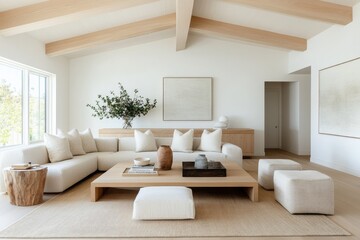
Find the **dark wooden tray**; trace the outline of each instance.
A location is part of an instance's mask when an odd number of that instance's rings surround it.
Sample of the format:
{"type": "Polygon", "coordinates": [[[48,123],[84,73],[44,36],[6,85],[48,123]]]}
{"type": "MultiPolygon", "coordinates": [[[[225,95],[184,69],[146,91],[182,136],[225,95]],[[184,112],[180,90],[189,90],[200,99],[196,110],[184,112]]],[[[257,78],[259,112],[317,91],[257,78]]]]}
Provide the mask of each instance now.
{"type": "Polygon", "coordinates": [[[222,162],[209,162],[208,168],[206,169],[196,169],[194,166],[194,162],[182,162],[182,168],[183,166],[182,172],[182,176],[185,177],[226,177],[226,168],[220,163],[222,162]]]}

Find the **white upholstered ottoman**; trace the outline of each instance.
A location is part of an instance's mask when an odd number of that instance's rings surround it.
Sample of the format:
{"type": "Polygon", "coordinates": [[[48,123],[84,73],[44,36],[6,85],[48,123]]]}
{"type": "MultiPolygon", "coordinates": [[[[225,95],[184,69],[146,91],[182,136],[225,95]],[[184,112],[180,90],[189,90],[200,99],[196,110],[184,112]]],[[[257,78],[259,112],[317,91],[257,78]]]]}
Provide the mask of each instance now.
{"type": "Polygon", "coordinates": [[[297,213],[309,213],[330,214],[334,214],[334,185],[332,179],[328,176],[317,171],[310,170],[298,171],[290,170],[292,171],[282,170],[277,170],[274,174],[275,199],[292,214],[297,213]]]}
{"type": "Polygon", "coordinates": [[[274,185],[273,181],[274,171],[277,170],[301,170],[302,168],[301,164],[298,163],[294,161],[286,159],[260,159],[258,165],[258,183],[264,188],[268,190],[270,190],[274,189],[274,185]]]}
{"type": "Polygon", "coordinates": [[[192,194],[192,190],[188,188],[180,186],[160,186],[158,187],[147,187],[141,188],[139,192],[134,201],[133,212],[132,218],[137,220],[176,219],[195,219],[195,207],[192,194]]]}

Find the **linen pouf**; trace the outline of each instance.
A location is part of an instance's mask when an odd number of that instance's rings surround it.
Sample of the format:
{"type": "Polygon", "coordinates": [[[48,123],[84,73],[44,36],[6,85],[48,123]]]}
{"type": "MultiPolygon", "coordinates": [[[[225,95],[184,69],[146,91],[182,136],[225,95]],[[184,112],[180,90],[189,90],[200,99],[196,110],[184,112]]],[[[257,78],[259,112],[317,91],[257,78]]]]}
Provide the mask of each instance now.
{"type": "Polygon", "coordinates": [[[133,212],[132,218],[137,220],[141,220],[182,219],[195,219],[195,207],[193,199],[192,190],[188,188],[180,186],[158,186],[156,187],[147,187],[141,188],[134,201],[133,212]]]}
{"type": "Polygon", "coordinates": [[[301,164],[298,163],[294,161],[286,159],[260,159],[258,165],[258,183],[264,188],[268,190],[270,190],[274,189],[274,185],[273,181],[274,171],[277,170],[301,170],[302,168],[301,164]]]}
{"type": "Polygon", "coordinates": [[[277,170],[274,174],[275,199],[286,209],[291,213],[307,213],[330,214],[328,215],[334,214],[334,186],[332,178],[317,171],[309,170],[304,171],[284,170],[277,170]]]}

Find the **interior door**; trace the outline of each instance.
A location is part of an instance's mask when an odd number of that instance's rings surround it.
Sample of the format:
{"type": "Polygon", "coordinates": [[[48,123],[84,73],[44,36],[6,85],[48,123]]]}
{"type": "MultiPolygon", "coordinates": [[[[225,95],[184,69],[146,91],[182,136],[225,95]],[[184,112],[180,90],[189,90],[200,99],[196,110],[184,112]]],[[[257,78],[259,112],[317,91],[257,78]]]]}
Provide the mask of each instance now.
{"type": "Polygon", "coordinates": [[[280,112],[280,90],[278,89],[265,89],[265,148],[280,148],[279,134],[280,112]]]}

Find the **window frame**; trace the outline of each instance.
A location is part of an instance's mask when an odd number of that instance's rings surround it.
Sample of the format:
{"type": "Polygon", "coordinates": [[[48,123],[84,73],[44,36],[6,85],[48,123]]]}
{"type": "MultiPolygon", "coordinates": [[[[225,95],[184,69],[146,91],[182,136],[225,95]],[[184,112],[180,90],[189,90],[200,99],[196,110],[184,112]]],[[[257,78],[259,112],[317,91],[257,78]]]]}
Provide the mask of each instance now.
{"type": "Polygon", "coordinates": [[[24,134],[23,137],[27,137],[28,139],[28,143],[31,144],[42,142],[44,141],[42,140],[30,141],[30,111],[29,107],[30,101],[30,93],[29,95],[30,87],[30,76],[31,74],[35,75],[40,78],[43,77],[45,78],[45,133],[49,131],[48,126],[49,126],[48,121],[48,120],[50,116],[49,112],[50,110],[48,107],[49,91],[50,89],[48,88],[49,82],[49,75],[46,75],[42,73],[31,71],[33,70],[31,70],[27,72],[28,77],[27,78],[27,88],[28,88],[26,92],[28,94],[27,99],[28,103],[27,108],[28,106],[27,121],[27,128],[28,134],[24,134]]]}
{"type": "Polygon", "coordinates": [[[45,83],[45,112],[46,110],[45,119],[45,133],[54,133],[56,128],[56,100],[55,102],[56,94],[56,75],[52,73],[36,68],[8,59],[4,58],[0,56],[0,64],[5,65],[9,67],[18,69],[22,71],[22,133],[22,143],[8,146],[0,146],[0,151],[11,148],[15,148],[20,146],[36,144],[44,141],[42,140],[34,141],[30,141],[29,130],[30,126],[29,117],[30,112],[29,107],[29,94],[30,74],[33,74],[37,76],[46,78],[45,83]]]}

